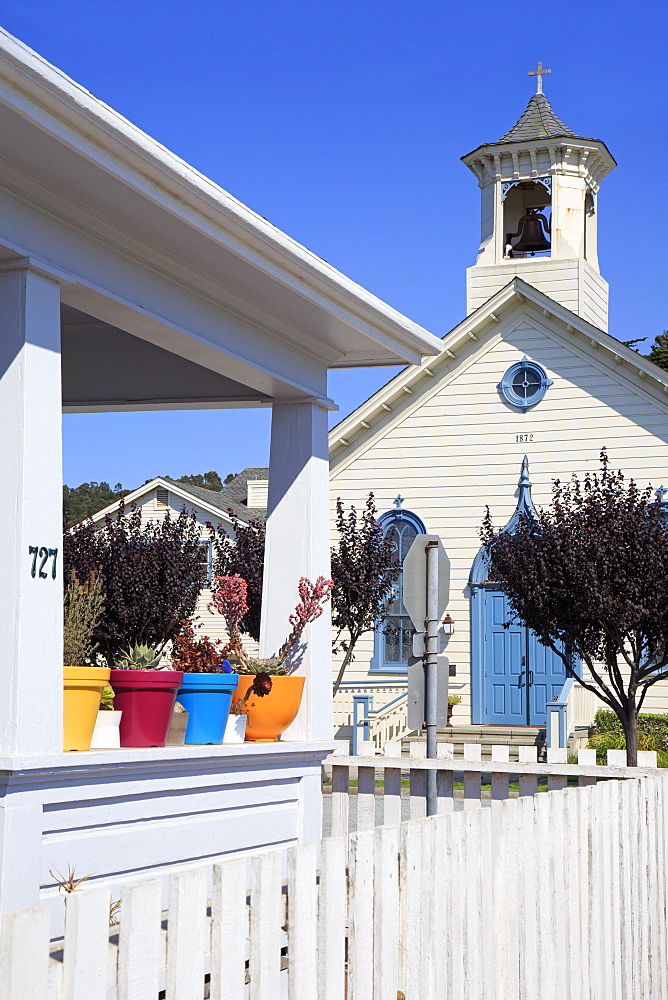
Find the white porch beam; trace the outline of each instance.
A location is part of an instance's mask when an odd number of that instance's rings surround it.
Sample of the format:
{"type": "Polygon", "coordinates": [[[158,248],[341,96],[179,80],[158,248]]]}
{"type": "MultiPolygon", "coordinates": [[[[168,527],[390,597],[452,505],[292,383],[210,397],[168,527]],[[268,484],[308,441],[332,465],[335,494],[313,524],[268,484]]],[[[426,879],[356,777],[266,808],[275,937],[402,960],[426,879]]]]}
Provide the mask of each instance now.
{"type": "Polygon", "coordinates": [[[60,292],[57,279],[20,261],[0,271],[0,466],[3,484],[0,493],[0,579],[3,583],[0,604],[0,633],[3,639],[4,683],[0,709],[0,750],[5,753],[62,751],[62,712],[63,690],[62,649],[62,474],[60,340],[60,292]]]}
{"type": "MultiPolygon", "coordinates": [[[[269,656],[277,652],[290,631],[288,619],[298,600],[297,584],[303,575],[313,582],[321,575],[328,577],[330,572],[329,485],[327,410],[317,403],[286,403],[273,405],[272,417],[267,528],[265,555],[260,655],[269,656]]],[[[331,611],[328,603],[320,618],[305,630],[306,650],[297,672],[306,676],[305,689],[299,716],[286,733],[286,739],[299,740],[331,739],[333,733],[331,646],[331,611]]]]}

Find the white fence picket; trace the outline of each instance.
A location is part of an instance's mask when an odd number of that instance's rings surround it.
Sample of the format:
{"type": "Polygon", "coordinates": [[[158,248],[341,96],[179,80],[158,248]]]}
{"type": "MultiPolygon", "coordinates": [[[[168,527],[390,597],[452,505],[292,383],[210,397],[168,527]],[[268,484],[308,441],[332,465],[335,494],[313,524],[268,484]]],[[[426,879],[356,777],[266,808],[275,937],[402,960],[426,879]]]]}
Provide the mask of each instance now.
{"type": "Polygon", "coordinates": [[[214,864],[211,909],[212,922],[211,934],[210,1000],[245,1000],[246,957],[249,927],[247,901],[247,864],[244,859],[214,864]]]}
{"type": "Polygon", "coordinates": [[[167,944],[166,993],[169,1000],[190,1000],[204,990],[204,943],[207,938],[206,906],[207,902],[207,869],[201,868],[176,873],[171,876],[169,882],[169,910],[167,944]]]}
{"type": "Polygon", "coordinates": [[[70,894],[67,899],[63,955],[63,979],[62,992],[63,1000],[106,1000],[108,971],[110,890],[106,888],[90,888],[70,894]]]}
{"type": "Polygon", "coordinates": [[[374,830],[365,830],[351,835],[349,847],[349,875],[348,918],[349,926],[348,949],[348,979],[347,1000],[369,1000],[373,995],[373,945],[374,885],[374,830]]]}
{"type": "Polygon", "coordinates": [[[318,1000],[344,1000],[345,988],[345,948],[347,913],[346,857],[347,853],[347,838],[332,838],[322,841],[318,911],[318,1000]]]}
{"type": "Polygon", "coordinates": [[[374,882],[373,891],[374,901],[373,924],[373,1000],[396,1000],[398,987],[399,895],[398,871],[399,826],[380,826],[374,830],[374,882]]]}
{"type": "Polygon", "coordinates": [[[482,1000],[481,987],[481,963],[475,960],[475,956],[483,953],[481,932],[483,908],[481,862],[481,836],[482,814],[480,810],[464,814],[463,851],[464,860],[462,872],[464,885],[464,908],[465,966],[467,974],[467,989],[466,1000],[482,1000]]]}
{"type": "Polygon", "coordinates": [[[304,844],[287,849],[288,886],[288,1000],[312,1000],[314,987],[317,981],[317,919],[316,848],[314,844],[304,844]]]}
{"type": "MultiPolygon", "coordinates": [[[[410,786],[409,812],[411,820],[426,816],[427,771],[416,768],[410,768],[410,786]]],[[[426,746],[424,742],[414,742],[409,745],[410,758],[418,760],[426,759],[426,746]]]]}
{"type": "Polygon", "coordinates": [[[449,980],[451,1000],[463,1000],[466,996],[465,952],[465,942],[463,913],[465,900],[463,842],[465,813],[461,812],[453,812],[448,817],[449,836],[447,838],[447,869],[448,901],[447,912],[449,980]]]}
{"type": "Polygon", "coordinates": [[[251,902],[249,964],[250,987],[249,1000],[275,1000],[280,994],[281,943],[283,918],[282,881],[281,875],[282,863],[281,851],[273,851],[251,859],[251,902]]]}
{"type": "Polygon", "coordinates": [[[357,831],[372,829],[375,824],[375,769],[371,767],[358,767],[357,820],[357,831]]]}
{"type": "Polygon", "coordinates": [[[401,808],[402,780],[400,768],[387,768],[384,772],[383,803],[383,824],[388,825],[393,825],[401,822],[401,808]]]}
{"type": "Polygon", "coordinates": [[[331,803],[332,818],[331,825],[331,835],[335,837],[348,835],[349,825],[349,767],[334,764],[332,768],[332,780],[331,803]]]}
{"type": "Polygon", "coordinates": [[[50,908],[46,905],[37,905],[23,910],[3,914],[0,936],[0,1000],[44,1000],[48,987],[50,908]]]}
{"type": "Polygon", "coordinates": [[[121,895],[121,911],[119,937],[118,978],[118,1000],[144,1000],[148,997],[157,996],[163,959],[161,920],[162,885],[157,879],[132,884],[123,888],[121,895]]]}
{"type": "Polygon", "coordinates": [[[406,942],[406,946],[400,949],[399,982],[399,989],[405,994],[406,1000],[419,1000],[423,995],[423,958],[424,930],[422,926],[423,841],[422,836],[422,823],[412,821],[402,824],[400,839],[399,899],[400,941],[406,942]]]}
{"type": "Polygon", "coordinates": [[[480,744],[464,744],[463,750],[464,760],[464,806],[465,810],[475,809],[480,806],[481,798],[481,773],[479,769],[474,770],[466,769],[466,762],[468,761],[480,763],[481,759],[481,752],[482,748],[480,744]]]}

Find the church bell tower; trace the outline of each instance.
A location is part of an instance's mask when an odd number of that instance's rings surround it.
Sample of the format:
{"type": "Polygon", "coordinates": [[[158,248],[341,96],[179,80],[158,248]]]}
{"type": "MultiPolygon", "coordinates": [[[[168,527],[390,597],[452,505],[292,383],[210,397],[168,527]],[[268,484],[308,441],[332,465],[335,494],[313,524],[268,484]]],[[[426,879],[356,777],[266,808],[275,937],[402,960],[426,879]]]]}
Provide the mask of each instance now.
{"type": "Polygon", "coordinates": [[[555,115],[542,89],[542,76],[548,73],[539,61],[537,70],[528,75],[537,77],[537,89],[517,123],[496,142],[480,146],[461,159],[477,177],[481,193],[481,242],[476,263],[467,270],[467,310],[470,314],[517,275],[597,327],[608,331],[608,284],[600,275],[597,252],[597,198],[601,180],[617,165],[603,141],[578,136],[555,115]]]}

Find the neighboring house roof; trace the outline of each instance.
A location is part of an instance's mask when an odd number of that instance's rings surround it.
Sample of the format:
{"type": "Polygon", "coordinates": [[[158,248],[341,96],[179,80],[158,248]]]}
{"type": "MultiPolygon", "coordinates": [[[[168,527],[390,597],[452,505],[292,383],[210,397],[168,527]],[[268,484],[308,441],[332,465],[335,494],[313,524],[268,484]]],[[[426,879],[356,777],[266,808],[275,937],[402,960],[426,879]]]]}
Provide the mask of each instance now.
{"type": "Polygon", "coordinates": [[[249,480],[268,480],[269,469],[258,467],[245,469],[234,477],[222,490],[216,491],[188,484],[181,483],[165,478],[165,482],[191,494],[193,498],[205,501],[210,505],[225,513],[231,509],[240,520],[245,521],[255,518],[265,519],[266,515],[266,510],[262,508],[250,508],[247,504],[247,484],[249,480]]]}
{"type": "MultiPolygon", "coordinates": [[[[231,520],[228,512],[230,508],[243,523],[255,518],[265,519],[267,510],[247,507],[247,484],[250,479],[268,479],[269,468],[246,468],[220,491],[216,491],[181,483],[165,477],[156,477],[122,498],[125,507],[140,503],[142,497],[158,488],[164,488],[180,497],[186,507],[189,502],[195,501],[198,507],[229,524],[231,520]]],[[[118,509],[121,501],[119,500],[92,515],[93,523],[103,520],[106,515],[115,513],[118,509]]]]}
{"type": "Polygon", "coordinates": [[[468,316],[444,337],[444,351],[438,356],[418,365],[406,367],[330,431],[330,459],[337,462],[376,432],[376,427],[394,411],[401,412],[434,387],[434,379],[452,370],[452,361],[473,341],[477,341],[498,325],[501,316],[521,303],[526,302],[544,316],[560,320],[566,335],[575,338],[592,357],[592,347],[604,363],[630,378],[637,392],[651,393],[653,401],[668,408],[668,373],[620,342],[611,335],[600,330],[531,285],[515,277],[485,303],[468,316]]]}
{"type": "Polygon", "coordinates": [[[577,134],[570,129],[557,117],[545,95],[541,93],[535,93],[531,98],[523,114],[513,127],[498,140],[498,142],[513,142],[565,136],[577,137],[577,134]]]}

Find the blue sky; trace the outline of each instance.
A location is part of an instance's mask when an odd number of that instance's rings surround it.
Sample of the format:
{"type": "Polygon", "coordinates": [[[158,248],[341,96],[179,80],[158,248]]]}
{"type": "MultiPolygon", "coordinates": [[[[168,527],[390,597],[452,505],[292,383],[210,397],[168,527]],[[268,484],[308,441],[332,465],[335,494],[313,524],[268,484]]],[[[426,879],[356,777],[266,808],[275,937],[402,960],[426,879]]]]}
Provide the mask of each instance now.
{"type": "MultiPolygon", "coordinates": [[[[479,192],[474,178],[458,158],[483,142],[497,140],[520,115],[536,85],[526,74],[540,58],[552,71],[544,87],[556,113],[576,132],[604,140],[620,165],[603,183],[599,203],[600,268],[611,286],[610,331],[621,339],[655,336],[668,326],[666,303],[666,200],[662,193],[666,127],[665,37],[668,27],[665,2],[522,4],[427,2],[423,0],[315,0],[193,0],[188,4],[166,0],[0,0],[1,25],[290,235],[437,335],[443,335],[465,316],[465,268],[474,262],[479,230],[479,192]]],[[[64,417],[64,477],[68,485],[99,479],[132,487],[155,475],[235,470],[267,463],[270,415],[265,411],[223,411],[73,415],[64,417]]],[[[329,390],[344,416],[394,374],[394,369],[331,373],[329,390]]]]}

